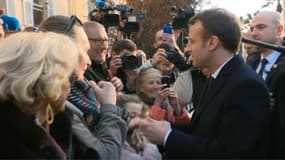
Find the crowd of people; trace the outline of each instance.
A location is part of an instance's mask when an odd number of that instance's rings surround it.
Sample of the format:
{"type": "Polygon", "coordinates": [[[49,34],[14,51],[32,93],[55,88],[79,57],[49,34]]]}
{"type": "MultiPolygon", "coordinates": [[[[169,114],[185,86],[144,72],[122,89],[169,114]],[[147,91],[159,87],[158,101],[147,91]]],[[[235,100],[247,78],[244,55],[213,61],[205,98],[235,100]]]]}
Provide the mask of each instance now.
{"type": "Polygon", "coordinates": [[[285,88],[285,57],[283,52],[245,43],[246,58],[238,54],[242,36],[274,45],[283,45],[284,25],[281,14],[274,11],[262,11],[255,15],[247,33],[243,35],[238,17],[225,9],[214,8],[199,12],[189,20],[189,39],[187,45],[181,48],[177,45],[175,32],[169,33],[160,30],[153,36],[155,52],[147,59],[145,54],[131,39],[119,39],[110,46],[106,28],[98,22],[90,21],[82,23],[75,15],[70,17],[59,15],[49,17],[40,24],[37,29],[19,29],[19,23],[13,31],[4,16],[0,16],[0,118],[2,129],[0,133],[1,144],[0,158],[71,159],[121,159],[146,160],[201,158],[285,158],[285,106],[284,102],[285,88]]]}

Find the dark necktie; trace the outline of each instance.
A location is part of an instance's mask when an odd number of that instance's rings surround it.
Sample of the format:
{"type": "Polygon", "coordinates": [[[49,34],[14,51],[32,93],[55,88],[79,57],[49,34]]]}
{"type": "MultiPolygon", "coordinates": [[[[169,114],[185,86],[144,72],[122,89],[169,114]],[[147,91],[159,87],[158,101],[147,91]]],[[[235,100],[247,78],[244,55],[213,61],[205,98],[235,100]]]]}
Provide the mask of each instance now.
{"type": "Polygon", "coordinates": [[[268,62],[268,60],[264,58],[261,60],[261,66],[259,71],[258,74],[259,75],[262,77],[265,67],[268,62]]]}

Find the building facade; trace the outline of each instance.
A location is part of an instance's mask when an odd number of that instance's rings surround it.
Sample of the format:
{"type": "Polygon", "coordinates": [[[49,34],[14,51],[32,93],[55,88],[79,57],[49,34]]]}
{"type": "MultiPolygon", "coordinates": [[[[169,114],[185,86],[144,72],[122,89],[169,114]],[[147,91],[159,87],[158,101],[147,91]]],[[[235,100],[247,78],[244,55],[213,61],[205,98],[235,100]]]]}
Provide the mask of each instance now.
{"type": "Polygon", "coordinates": [[[30,25],[36,26],[38,25],[45,19],[49,16],[54,15],[67,15],[65,16],[75,15],[79,17],[82,21],[87,21],[88,19],[88,0],[0,0],[0,8],[5,10],[8,15],[15,16],[18,18],[22,26],[32,26],[30,25]]]}
{"type": "MultiPolygon", "coordinates": [[[[0,0],[0,9],[4,9],[8,15],[15,16],[19,19],[20,22],[23,27],[28,26],[37,26],[45,19],[49,16],[54,15],[67,15],[65,16],[75,15],[81,19],[84,22],[88,20],[88,14],[95,6],[96,0],[0,0]]],[[[106,2],[110,1],[116,4],[126,4],[126,0],[106,0],[106,2]]]]}

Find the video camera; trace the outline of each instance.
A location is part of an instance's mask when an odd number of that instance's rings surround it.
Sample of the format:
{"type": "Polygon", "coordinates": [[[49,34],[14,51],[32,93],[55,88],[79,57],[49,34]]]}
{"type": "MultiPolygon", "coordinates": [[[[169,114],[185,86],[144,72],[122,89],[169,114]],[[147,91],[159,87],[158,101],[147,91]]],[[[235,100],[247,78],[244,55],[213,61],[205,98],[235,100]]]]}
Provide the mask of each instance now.
{"type": "Polygon", "coordinates": [[[134,10],[126,5],[121,4],[114,6],[110,6],[105,3],[105,0],[96,0],[96,9],[95,9],[89,13],[90,20],[95,21],[102,23],[105,27],[115,26],[119,26],[120,22],[120,15],[118,14],[113,13],[109,13],[109,11],[118,11],[122,14],[124,14],[127,12],[132,12],[130,11],[134,10]]]}
{"type": "Polygon", "coordinates": [[[96,9],[95,9],[89,13],[90,20],[95,21],[96,21],[102,24],[107,28],[112,26],[116,26],[120,28],[123,32],[129,34],[133,32],[138,32],[140,28],[139,23],[135,21],[131,20],[129,20],[131,18],[126,16],[127,12],[132,13],[133,10],[134,9],[126,5],[120,4],[114,6],[110,6],[105,3],[105,0],[96,0],[96,9]],[[125,27],[120,26],[120,21],[124,18],[128,20],[124,26],[125,27]],[[121,14],[111,13],[110,12],[110,11],[114,12],[115,11],[119,11],[120,13],[121,14]]]}
{"type": "Polygon", "coordinates": [[[130,34],[134,32],[139,32],[140,28],[140,26],[138,22],[136,21],[136,17],[132,16],[130,16],[129,18],[128,16],[127,22],[126,22],[124,27],[121,28],[121,32],[122,31],[127,34],[130,34]]]}
{"type": "Polygon", "coordinates": [[[173,29],[178,29],[187,28],[188,26],[188,22],[191,17],[195,15],[195,11],[190,5],[189,7],[176,9],[176,7],[172,7],[171,9],[173,13],[174,12],[176,16],[174,18],[172,23],[173,29]]]}

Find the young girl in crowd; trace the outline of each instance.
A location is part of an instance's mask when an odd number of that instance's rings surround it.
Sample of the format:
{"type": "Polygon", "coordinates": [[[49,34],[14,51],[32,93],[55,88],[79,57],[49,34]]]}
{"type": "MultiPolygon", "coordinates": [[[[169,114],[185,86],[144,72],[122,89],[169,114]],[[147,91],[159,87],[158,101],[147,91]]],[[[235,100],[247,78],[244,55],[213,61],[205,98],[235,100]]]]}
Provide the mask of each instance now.
{"type": "Polygon", "coordinates": [[[177,96],[176,96],[175,92],[172,87],[167,87],[166,84],[161,84],[161,79],[162,75],[160,71],[157,69],[152,67],[148,67],[146,68],[142,68],[138,77],[137,82],[137,86],[138,90],[137,93],[139,97],[143,102],[149,106],[149,117],[158,120],[168,120],[174,122],[182,122],[189,121],[190,119],[187,110],[183,107],[179,105],[177,96]]]}
{"type": "MultiPolygon", "coordinates": [[[[126,159],[139,160],[161,160],[161,156],[158,150],[157,146],[151,143],[145,138],[140,130],[141,129],[131,129],[129,128],[126,140],[122,148],[121,158],[122,160],[126,159]]],[[[117,105],[127,110],[128,110],[129,114],[128,122],[132,119],[137,117],[144,118],[148,117],[148,107],[145,105],[143,103],[137,96],[133,95],[132,95],[123,94],[118,96],[117,101],[117,105]]]]}

